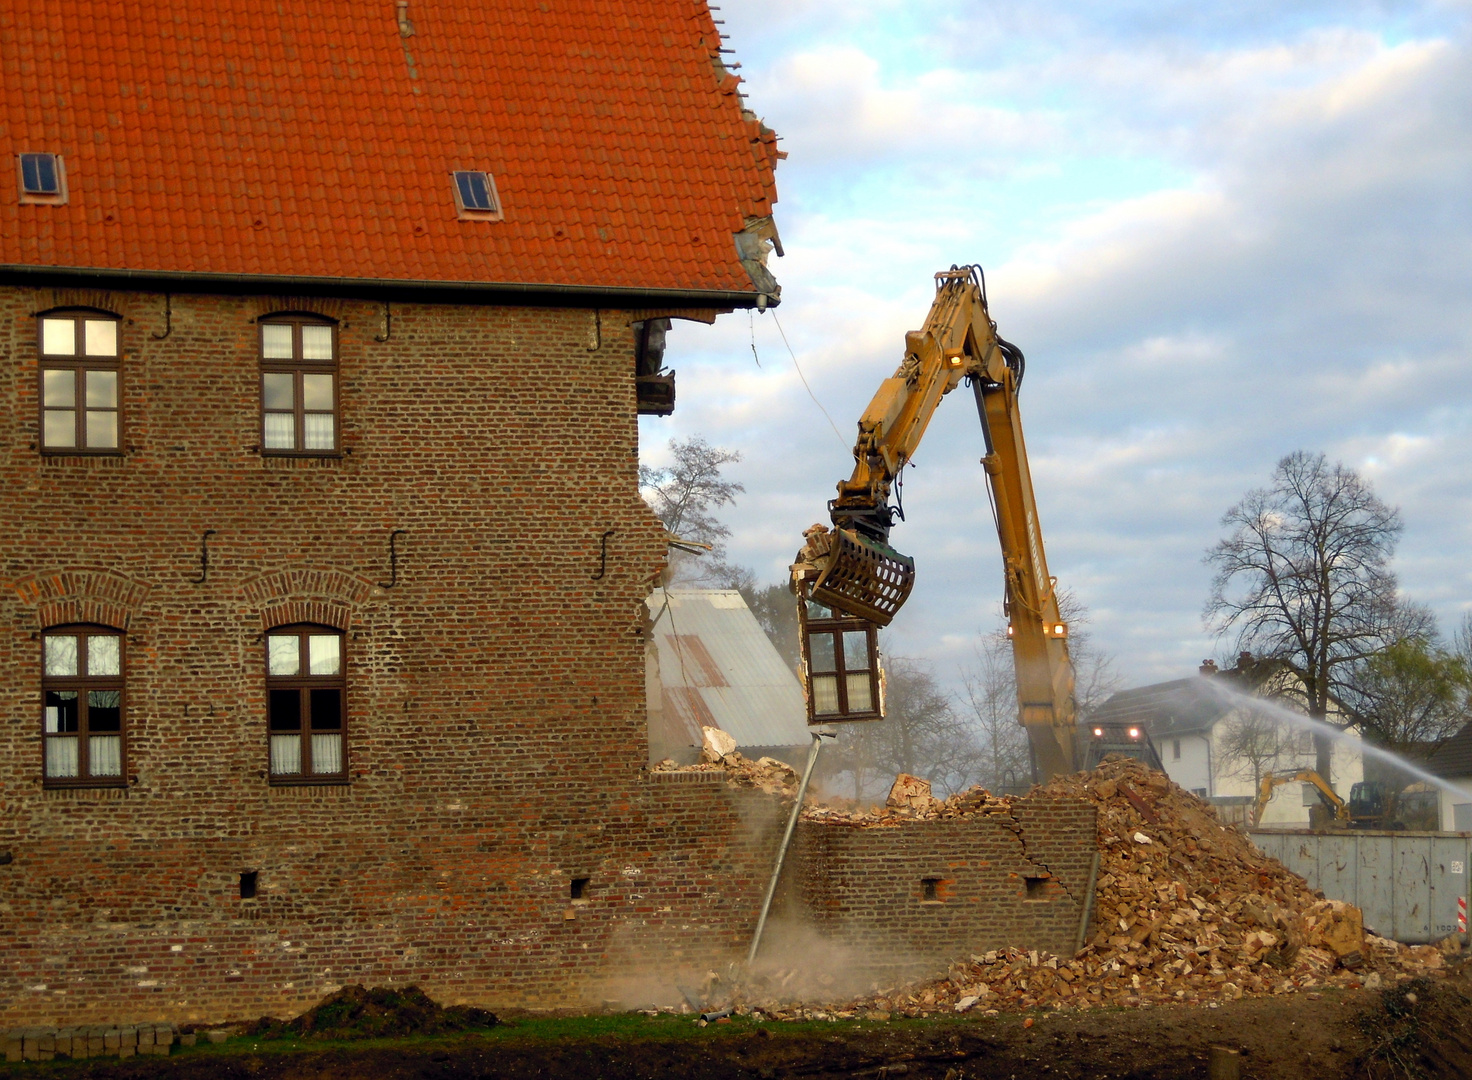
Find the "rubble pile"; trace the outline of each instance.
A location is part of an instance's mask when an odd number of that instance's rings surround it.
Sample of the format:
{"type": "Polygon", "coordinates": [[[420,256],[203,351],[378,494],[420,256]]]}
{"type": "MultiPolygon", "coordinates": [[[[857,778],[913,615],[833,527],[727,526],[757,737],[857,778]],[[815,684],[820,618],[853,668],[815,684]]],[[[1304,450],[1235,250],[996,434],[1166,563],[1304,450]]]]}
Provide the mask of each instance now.
{"type": "Polygon", "coordinates": [[[680,765],[672,759],[666,759],[651,767],[652,772],[695,772],[724,773],[728,782],[739,787],[756,788],[773,795],[792,796],[796,794],[800,779],[798,772],[788,764],[777,759],[765,756],[754,761],[741,754],[736,748],[735,740],[727,733],[719,728],[703,727],[703,745],[699,762],[691,765],[680,765]]]}
{"type": "MultiPolygon", "coordinates": [[[[1255,849],[1246,835],[1220,823],[1209,806],[1138,761],[1114,758],[1093,771],[1058,779],[1033,793],[1088,800],[1098,807],[1099,868],[1091,940],[1072,958],[1006,948],[954,965],[945,978],[874,993],[833,1010],[771,1003],[753,1007],[778,1019],[913,1016],[936,1012],[1218,1002],[1253,995],[1308,991],[1328,986],[1371,988],[1441,971],[1445,962],[1442,947],[1403,945],[1366,933],[1359,910],[1309,889],[1304,880],[1255,849]]],[[[907,817],[936,818],[971,813],[1009,813],[1010,798],[996,798],[978,788],[944,800],[933,799],[921,781],[900,777],[886,807],[863,811],[807,809],[805,818],[881,825],[907,817]]]]}

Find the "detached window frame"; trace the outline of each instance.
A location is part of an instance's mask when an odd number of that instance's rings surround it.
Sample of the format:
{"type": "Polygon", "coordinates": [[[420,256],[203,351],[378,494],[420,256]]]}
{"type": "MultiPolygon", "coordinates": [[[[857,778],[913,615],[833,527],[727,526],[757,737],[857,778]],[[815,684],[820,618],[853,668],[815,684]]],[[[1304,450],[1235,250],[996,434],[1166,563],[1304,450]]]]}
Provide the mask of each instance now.
{"type": "Polygon", "coordinates": [[[311,624],[294,624],[270,629],[265,636],[265,655],[269,777],[271,785],[288,786],[343,784],[348,782],[347,740],[348,730],[345,634],[336,628],[311,624]]]}
{"type": "Polygon", "coordinates": [[[68,625],[45,629],[41,637],[42,706],[41,715],[43,788],[125,787],[128,773],[124,635],[118,630],[98,625],[68,625]]]}
{"type": "Polygon", "coordinates": [[[261,421],[261,454],[274,457],[331,457],[341,455],[339,351],[339,329],[334,319],[307,313],[280,313],[257,319],[261,421]]]}
{"type": "Polygon", "coordinates": [[[801,648],[807,691],[808,723],[815,725],[853,721],[879,720],[883,718],[882,673],[880,669],[876,625],[871,622],[851,616],[807,598],[799,607],[801,648]]]}
{"type": "Polygon", "coordinates": [[[504,221],[504,212],[493,174],[489,171],[475,170],[455,170],[450,174],[458,218],[462,220],[495,221],[504,221]]]}
{"type": "Polygon", "coordinates": [[[124,422],[122,406],[122,317],[99,309],[68,308],[41,312],[36,317],[38,364],[38,443],[43,455],[122,455],[124,440],[124,422]]]}
{"type": "Polygon", "coordinates": [[[27,151],[16,154],[17,178],[19,203],[23,205],[65,205],[69,198],[64,159],[61,154],[27,151]],[[49,190],[41,171],[48,168],[53,185],[49,190]]]}

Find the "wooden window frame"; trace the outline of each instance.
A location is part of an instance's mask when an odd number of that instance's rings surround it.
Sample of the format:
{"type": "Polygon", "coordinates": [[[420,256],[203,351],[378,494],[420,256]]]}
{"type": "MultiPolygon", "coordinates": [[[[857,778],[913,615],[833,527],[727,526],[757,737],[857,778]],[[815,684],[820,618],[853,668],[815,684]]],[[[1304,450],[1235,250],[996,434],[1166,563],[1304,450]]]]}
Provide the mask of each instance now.
{"type": "MultiPolygon", "coordinates": [[[[263,640],[265,646],[267,754],[267,775],[272,786],[315,786],[347,784],[349,780],[348,765],[349,724],[347,702],[347,635],[335,627],[304,623],[274,627],[268,630],[263,640]],[[336,731],[341,740],[339,748],[340,770],[332,773],[313,772],[311,710],[310,694],[313,689],[336,689],[339,696],[339,725],[336,731]],[[277,773],[272,766],[271,740],[288,732],[272,726],[272,693],[293,690],[299,693],[298,713],[299,761],[300,771],[296,773],[277,773]],[[338,671],[336,675],[310,675],[307,639],[313,635],[337,637],[338,641],[338,671]],[[298,674],[293,676],[271,675],[270,670],[270,637],[295,636],[298,641],[298,674]]],[[[335,729],[317,729],[322,734],[335,729]]]]}
{"type": "Polygon", "coordinates": [[[877,626],[871,622],[847,615],[809,600],[800,604],[799,609],[801,659],[806,673],[808,723],[814,725],[858,721],[878,720],[883,718],[877,642],[877,626]],[[874,663],[865,668],[854,669],[853,674],[868,671],[871,708],[852,712],[848,708],[847,676],[851,673],[845,663],[842,634],[854,632],[865,632],[865,659],[874,658],[874,663]],[[835,671],[814,672],[810,653],[811,637],[824,634],[834,634],[835,671]],[[839,711],[835,713],[817,713],[813,678],[819,675],[832,675],[836,677],[839,711]],[[828,616],[813,615],[813,606],[830,611],[828,616]]]}
{"type": "Polygon", "coordinates": [[[39,151],[23,151],[15,154],[19,202],[23,205],[66,205],[69,200],[69,193],[64,159],[61,154],[39,151]],[[55,192],[31,192],[26,189],[24,173],[24,158],[33,155],[51,157],[59,189],[55,192]]]}
{"type": "Polygon", "coordinates": [[[504,221],[504,208],[496,184],[494,174],[488,170],[466,169],[456,169],[451,172],[452,187],[458,218],[462,220],[489,221],[504,221]],[[493,205],[491,209],[468,207],[465,203],[460,189],[459,176],[463,174],[478,174],[485,178],[488,192],[493,205]]]}
{"type": "Polygon", "coordinates": [[[99,309],[83,308],[60,308],[36,314],[38,362],[37,386],[38,448],[42,454],[57,456],[121,456],[124,451],[126,427],[123,405],[124,393],[123,366],[123,321],[120,315],[99,309]],[[46,440],[45,380],[47,371],[70,371],[73,377],[74,446],[49,446],[46,440]],[[89,409],[86,404],[86,376],[90,371],[111,372],[116,376],[116,398],[113,408],[89,409]],[[88,412],[110,412],[116,415],[116,446],[96,447],[87,445],[86,420],[88,412]],[[86,322],[111,322],[115,324],[116,348],[112,356],[86,354],[86,322]],[[45,343],[45,323],[48,319],[72,321],[74,350],[71,354],[47,353],[45,343]]]}
{"type": "Polygon", "coordinates": [[[129,760],[126,681],[127,665],[126,635],[111,627],[89,624],[69,624],[48,628],[42,632],[40,646],[41,696],[42,704],[40,722],[42,750],[41,771],[43,788],[115,788],[128,786],[129,760]],[[119,692],[119,725],[116,733],[119,739],[119,769],[116,775],[93,776],[91,770],[91,736],[89,691],[113,691],[119,692]],[[52,692],[77,692],[77,725],[75,730],[77,774],[69,777],[48,775],[46,760],[49,742],[70,733],[47,732],[47,695],[52,692]],[[46,673],[46,643],[48,638],[69,636],[78,638],[78,675],[51,675],[46,673]],[[119,675],[88,675],[91,639],[104,637],[118,639],[119,675]]]}
{"type": "MultiPolygon", "coordinates": [[[[258,384],[260,451],[263,456],[278,457],[320,458],[341,456],[341,380],[339,358],[339,325],[330,318],[310,313],[289,312],[264,316],[257,320],[258,384]],[[303,375],[328,373],[333,380],[332,430],[334,443],[331,448],[306,448],[305,404],[303,390],[303,375]],[[266,405],[265,378],[268,374],[288,374],[292,376],[294,441],[292,449],[268,447],[266,427],[268,412],[266,405]],[[303,358],[302,326],[329,327],[332,337],[332,357],[326,360],[303,358]],[[292,329],[292,358],[267,358],[265,354],[266,326],[289,325],[292,329]]],[[[271,413],[281,413],[285,410],[270,410],[271,413]]],[[[311,410],[313,414],[320,415],[320,410],[311,410]]]]}

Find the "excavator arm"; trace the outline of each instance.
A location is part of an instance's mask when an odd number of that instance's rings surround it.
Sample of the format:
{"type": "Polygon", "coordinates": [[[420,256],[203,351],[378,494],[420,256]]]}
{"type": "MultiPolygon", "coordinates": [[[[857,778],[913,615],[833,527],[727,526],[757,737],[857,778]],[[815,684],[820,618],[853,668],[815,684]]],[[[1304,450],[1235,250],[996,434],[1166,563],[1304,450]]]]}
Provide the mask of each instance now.
{"type": "Polygon", "coordinates": [[[908,596],[914,577],[914,562],[888,546],[895,515],[889,498],[904,466],[911,460],[941,399],[964,381],[971,383],[987,449],[983,461],[1003,556],[1006,609],[1016,671],[1021,723],[1026,727],[1043,780],[1074,770],[1076,737],[1073,671],[1053,580],[1048,572],[1018,407],[1018,391],[1025,367],[1021,351],[998,337],[987,308],[983,282],[978,267],[955,267],[936,275],[936,296],[922,329],[907,334],[905,357],[893,376],[884,380],[860,419],[853,471],[828,506],[833,527],[813,526],[793,568],[793,587],[802,599],[810,599],[881,626],[888,623],[908,596]]]}
{"type": "Polygon", "coordinates": [[[1349,807],[1320,774],[1313,770],[1292,770],[1284,772],[1262,776],[1258,795],[1253,811],[1253,826],[1259,825],[1265,810],[1276,788],[1289,783],[1298,782],[1308,783],[1315,788],[1320,800],[1340,824],[1348,824],[1352,821],[1349,807]]]}

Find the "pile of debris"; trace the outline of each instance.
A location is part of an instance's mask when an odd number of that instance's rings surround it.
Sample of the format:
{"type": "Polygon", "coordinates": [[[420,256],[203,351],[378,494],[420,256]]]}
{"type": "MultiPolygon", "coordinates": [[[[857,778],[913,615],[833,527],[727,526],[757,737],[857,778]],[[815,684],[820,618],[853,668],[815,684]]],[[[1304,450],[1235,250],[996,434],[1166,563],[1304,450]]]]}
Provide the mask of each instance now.
{"type": "Polygon", "coordinates": [[[699,762],[691,765],[680,765],[672,759],[665,759],[650,768],[655,772],[699,772],[724,773],[729,783],[739,787],[757,788],[769,794],[791,797],[795,795],[800,781],[799,773],[790,765],[777,759],[765,756],[753,761],[740,753],[732,736],[717,727],[702,727],[703,745],[699,762]]]}
{"type": "MultiPolygon", "coordinates": [[[[1221,824],[1209,806],[1137,760],[1113,758],[1094,771],[1058,779],[1033,793],[1087,800],[1097,806],[1100,861],[1091,941],[1073,958],[1006,948],[954,965],[945,978],[883,991],[826,1011],[806,1005],[750,1004],[776,1018],[920,1015],[943,1011],[1130,1006],[1175,1002],[1195,1004],[1334,986],[1371,988],[1441,971],[1456,939],[1439,946],[1407,946],[1366,933],[1359,910],[1309,889],[1303,879],[1255,849],[1245,834],[1221,824]]],[[[845,811],[808,808],[806,818],[879,826],[914,817],[937,818],[976,813],[1009,813],[1010,798],[996,798],[977,788],[942,801],[932,798],[923,781],[901,776],[885,808],[845,811]]]]}

